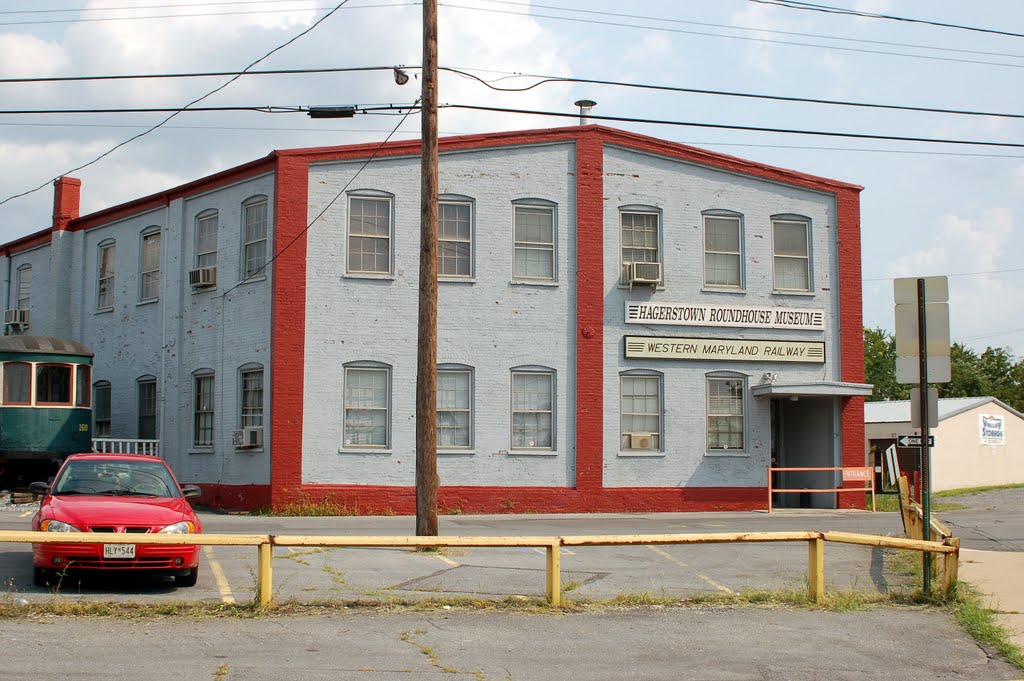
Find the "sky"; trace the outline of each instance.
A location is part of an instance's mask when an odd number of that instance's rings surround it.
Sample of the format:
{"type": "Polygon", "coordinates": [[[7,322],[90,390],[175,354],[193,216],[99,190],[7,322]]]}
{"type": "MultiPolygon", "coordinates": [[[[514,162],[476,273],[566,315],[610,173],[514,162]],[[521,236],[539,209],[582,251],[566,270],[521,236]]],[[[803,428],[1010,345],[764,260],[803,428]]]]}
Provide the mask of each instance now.
{"type": "MultiPolygon", "coordinates": [[[[539,0],[441,0],[439,8],[439,103],[574,114],[577,99],[595,100],[594,115],[700,125],[614,121],[595,122],[861,186],[864,325],[894,331],[892,278],[949,275],[951,337],[980,352],[990,345],[1024,355],[1024,1],[1006,0],[819,0],[826,7],[919,20],[903,21],[782,6],[778,0],[539,0]],[[541,82],[538,76],[877,105],[885,108],[802,102],[589,83],[541,82]],[[716,128],[711,125],[830,133],[821,135],[716,128]],[[893,107],[969,112],[942,113],[893,107]]],[[[271,52],[253,70],[379,69],[323,73],[205,77],[90,81],[0,82],[0,112],[183,107],[225,84],[196,107],[410,106],[420,94],[422,7],[404,0],[350,0],[327,17],[341,0],[88,0],[0,0],[0,79],[239,72],[271,52]],[[390,69],[403,66],[411,80],[398,86],[390,69]]],[[[170,113],[0,114],[0,244],[50,227],[53,179],[66,174],[82,179],[82,214],[157,192],[283,149],[419,138],[419,118],[400,108],[343,119],[311,119],[301,111],[187,111],[135,140],[170,113]]],[[[444,135],[575,125],[575,119],[442,107],[438,125],[444,135]]]]}

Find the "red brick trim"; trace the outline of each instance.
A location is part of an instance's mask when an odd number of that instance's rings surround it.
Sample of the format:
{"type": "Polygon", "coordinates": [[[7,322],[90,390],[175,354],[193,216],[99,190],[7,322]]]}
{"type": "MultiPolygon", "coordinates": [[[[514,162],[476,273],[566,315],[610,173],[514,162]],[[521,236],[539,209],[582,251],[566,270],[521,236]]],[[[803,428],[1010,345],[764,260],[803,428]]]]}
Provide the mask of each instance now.
{"type": "Polygon", "coordinates": [[[271,389],[271,494],[273,505],[279,506],[296,498],[301,483],[304,383],[307,224],[308,164],[303,157],[277,157],[276,166],[272,254],[276,257],[272,264],[271,389]]]}

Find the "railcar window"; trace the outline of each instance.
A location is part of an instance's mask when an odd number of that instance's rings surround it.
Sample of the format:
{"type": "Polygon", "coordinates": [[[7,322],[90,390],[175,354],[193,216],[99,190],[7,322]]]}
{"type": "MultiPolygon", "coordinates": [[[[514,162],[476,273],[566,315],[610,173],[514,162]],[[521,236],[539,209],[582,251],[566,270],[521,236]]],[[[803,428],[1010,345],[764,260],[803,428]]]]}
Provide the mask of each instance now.
{"type": "Polygon", "coordinates": [[[75,407],[87,407],[91,406],[91,367],[87,365],[78,365],[76,375],[76,390],[75,407]]]}
{"type": "Polygon", "coordinates": [[[42,404],[71,405],[71,365],[39,364],[36,368],[36,404],[42,404]]]}
{"type": "Polygon", "coordinates": [[[14,404],[29,404],[31,400],[30,393],[30,385],[31,371],[29,363],[9,362],[3,365],[3,375],[4,403],[9,405],[14,404]]]}

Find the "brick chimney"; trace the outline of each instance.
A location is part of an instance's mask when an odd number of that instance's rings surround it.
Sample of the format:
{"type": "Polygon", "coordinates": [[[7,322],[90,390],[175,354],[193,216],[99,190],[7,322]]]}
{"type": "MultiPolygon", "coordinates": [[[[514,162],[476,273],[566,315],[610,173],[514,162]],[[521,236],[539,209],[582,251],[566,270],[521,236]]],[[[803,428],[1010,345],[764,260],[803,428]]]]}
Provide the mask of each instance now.
{"type": "Polygon", "coordinates": [[[73,177],[59,177],[54,182],[53,230],[62,231],[66,229],[70,221],[79,217],[81,180],[73,177]]]}

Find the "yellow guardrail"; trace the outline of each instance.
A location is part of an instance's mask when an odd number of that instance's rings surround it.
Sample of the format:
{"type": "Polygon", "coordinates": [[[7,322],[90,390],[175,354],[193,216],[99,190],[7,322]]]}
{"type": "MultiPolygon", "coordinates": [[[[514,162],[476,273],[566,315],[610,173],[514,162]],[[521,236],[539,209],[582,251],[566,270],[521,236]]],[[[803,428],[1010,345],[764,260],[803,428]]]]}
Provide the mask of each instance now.
{"type": "MultiPolygon", "coordinates": [[[[956,583],[960,539],[951,537],[941,542],[840,532],[790,531],[786,532],[741,532],[735,533],[542,536],[357,536],[240,534],[130,535],[131,544],[254,546],[258,549],[257,584],[258,601],[261,607],[272,603],[272,564],[274,547],[421,547],[428,548],[451,547],[529,547],[546,549],[546,598],[553,607],[559,606],[561,595],[561,546],[588,546],[787,542],[802,541],[808,543],[808,598],[817,604],[824,601],[824,542],[883,547],[945,554],[944,591],[948,592],[956,583]]],[[[119,544],[127,542],[123,533],[55,533],[24,531],[0,531],[0,542],[27,543],[58,543],[119,544]]]]}

